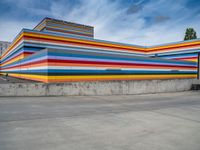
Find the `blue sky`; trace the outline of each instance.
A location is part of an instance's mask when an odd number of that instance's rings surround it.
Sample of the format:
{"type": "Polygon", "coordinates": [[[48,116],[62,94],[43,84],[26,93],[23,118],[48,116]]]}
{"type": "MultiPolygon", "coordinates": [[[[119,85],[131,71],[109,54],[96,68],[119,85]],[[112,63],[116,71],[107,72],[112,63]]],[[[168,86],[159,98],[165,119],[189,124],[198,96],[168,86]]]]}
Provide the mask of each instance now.
{"type": "Polygon", "coordinates": [[[200,37],[200,0],[0,0],[0,40],[7,41],[12,41],[15,36],[19,33],[22,28],[32,29],[37,23],[45,17],[51,17],[68,21],[86,24],[95,27],[95,38],[113,41],[143,45],[152,45],[177,41],[181,41],[183,39],[185,30],[188,27],[193,27],[197,32],[198,37],[200,37]]]}

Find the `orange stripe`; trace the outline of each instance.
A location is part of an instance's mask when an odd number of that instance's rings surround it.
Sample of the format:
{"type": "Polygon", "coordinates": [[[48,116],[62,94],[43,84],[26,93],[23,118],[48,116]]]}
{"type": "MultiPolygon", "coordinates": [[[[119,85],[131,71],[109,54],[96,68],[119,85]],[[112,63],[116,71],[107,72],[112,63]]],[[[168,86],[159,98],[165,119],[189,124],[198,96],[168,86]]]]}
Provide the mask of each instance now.
{"type": "Polygon", "coordinates": [[[184,78],[196,78],[196,75],[190,75],[186,76],[182,76],[176,77],[178,76],[161,77],[160,78],[154,77],[156,78],[152,77],[148,77],[148,76],[145,78],[113,78],[115,77],[109,78],[103,78],[87,79],[48,79],[48,83],[57,82],[75,82],[90,81],[109,81],[107,80],[111,81],[118,80],[116,81],[123,80],[142,80],[157,79],[169,79],[184,78]]]}
{"type": "Polygon", "coordinates": [[[18,38],[14,41],[13,42],[2,56],[3,59],[8,53],[9,52],[13,49],[13,47],[17,45],[23,38],[23,33],[21,33],[18,38]]]}

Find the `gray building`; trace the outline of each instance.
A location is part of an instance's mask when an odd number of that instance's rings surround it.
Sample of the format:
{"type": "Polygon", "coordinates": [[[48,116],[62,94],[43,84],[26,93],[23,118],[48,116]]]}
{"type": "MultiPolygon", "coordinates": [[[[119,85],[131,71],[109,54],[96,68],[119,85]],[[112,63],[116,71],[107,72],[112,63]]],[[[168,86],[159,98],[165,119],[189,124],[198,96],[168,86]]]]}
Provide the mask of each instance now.
{"type": "Polygon", "coordinates": [[[6,49],[10,46],[11,42],[4,41],[0,41],[0,56],[4,53],[6,49]]]}

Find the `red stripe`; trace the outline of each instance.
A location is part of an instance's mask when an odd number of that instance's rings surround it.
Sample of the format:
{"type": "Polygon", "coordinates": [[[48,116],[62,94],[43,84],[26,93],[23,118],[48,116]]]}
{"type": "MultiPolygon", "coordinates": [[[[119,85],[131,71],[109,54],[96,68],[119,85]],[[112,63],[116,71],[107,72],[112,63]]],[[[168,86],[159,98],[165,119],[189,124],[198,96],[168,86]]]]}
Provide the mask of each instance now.
{"type": "MultiPolygon", "coordinates": [[[[9,61],[11,61],[13,59],[14,59],[23,54],[33,54],[33,52],[25,52],[21,51],[19,54],[14,57],[12,57],[10,58],[9,56],[9,59],[2,63],[2,66],[9,61]]],[[[14,62],[12,62],[12,63],[13,63],[14,62]]]]}
{"type": "MultiPolygon", "coordinates": [[[[94,61],[78,60],[64,60],[50,59],[46,59],[44,60],[40,60],[35,62],[31,62],[21,65],[21,67],[30,67],[30,65],[32,65],[42,63],[48,62],[51,63],[67,63],[84,64],[93,64],[95,67],[95,64],[110,65],[119,65],[134,66],[132,67],[137,66],[144,66],[149,67],[147,66],[154,67],[163,67],[178,68],[176,67],[183,68],[191,68],[196,69],[196,67],[192,66],[186,66],[182,65],[182,66],[173,65],[169,65],[153,64],[147,64],[133,63],[117,62],[100,62],[94,61]]],[[[13,66],[15,67],[10,67],[4,69],[9,69],[17,67],[18,66],[13,66]]]]}
{"type": "MultiPolygon", "coordinates": [[[[168,51],[174,50],[180,48],[185,48],[195,46],[200,46],[200,44],[198,43],[190,45],[188,45],[184,46],[186,45],[175,46],[166,48],[156,48],[156,46],[154,50],[145,51],[148,53],[157,51],[161,51],[162,53],[162,50],[170,50],[168,51]]],[[[152,48],[147,48],[147,50],[150,49],[152,48]]]]}
{"type": "Polygon", "coordinates": [[[60,60],[52,59],[48,59],[48,62],[59,63],[59,62],[62,63],[79,63],[94,64],[102,64],[117,65],[129,65],[142,66],[140,65],[145,66],[155,66],[170,67],[186,67],[191,68],[195,68],[197,67],[191,66],[187,66],[181,65],[183,66],[172,65],[168,65],[152,64],[147,64],[133,63],[117,62],[101,62],[93,61],[77,60],[60,60]]]}

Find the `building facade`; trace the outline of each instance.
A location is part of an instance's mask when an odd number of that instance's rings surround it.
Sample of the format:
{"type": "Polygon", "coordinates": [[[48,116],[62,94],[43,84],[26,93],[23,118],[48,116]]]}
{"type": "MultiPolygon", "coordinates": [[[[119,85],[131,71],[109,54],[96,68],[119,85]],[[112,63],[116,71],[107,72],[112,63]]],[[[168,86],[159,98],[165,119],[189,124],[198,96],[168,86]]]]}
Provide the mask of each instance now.
{"type": "Polygon", "coordinates": [[[11,76],[49,83],[52,82],[88,81],[113,80],[137,80],[158,79],[181,78],[197,78],[197,57],[200,50],[200,39],[172,43],[147,47],[129,44],[94,39],[94,27],[83,25],[64,21],[50,18],[45,18],[33,29],[24,29],[18,34],[9,47],[1,56],[1,74],[5,74],[7,73],[11,76]]]}

